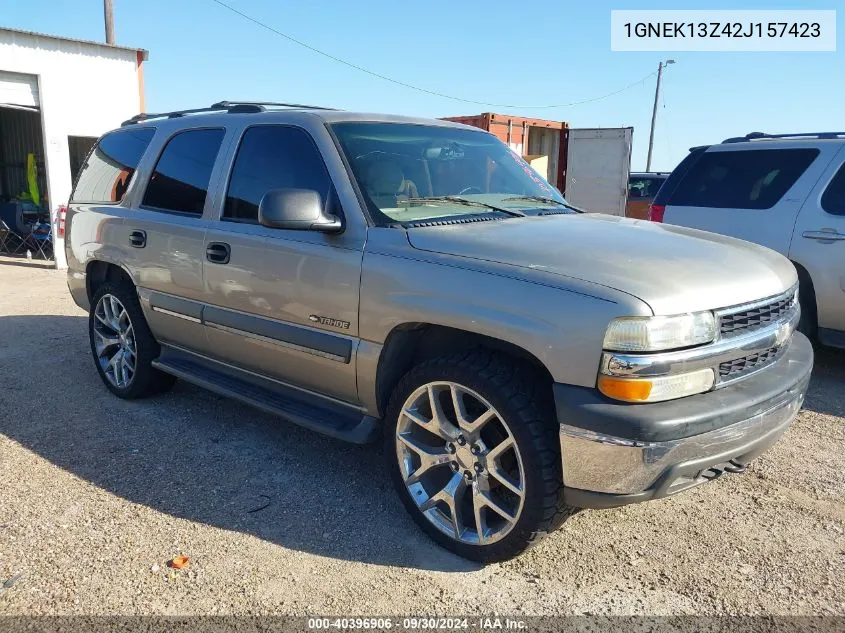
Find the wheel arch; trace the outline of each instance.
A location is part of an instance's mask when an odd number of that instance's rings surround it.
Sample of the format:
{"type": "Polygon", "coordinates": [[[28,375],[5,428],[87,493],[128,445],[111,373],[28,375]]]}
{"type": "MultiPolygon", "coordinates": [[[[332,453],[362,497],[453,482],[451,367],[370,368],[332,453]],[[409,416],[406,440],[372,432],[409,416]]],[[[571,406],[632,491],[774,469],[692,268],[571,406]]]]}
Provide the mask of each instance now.
{"type": "Polygon", "coordinates": [[[89,302],[92,302],[93,298],[100,286],[108,281],[112,281],[125,280],[135,285],[132,277],[126,269],[115,263],[103,260],[90,260],[86,266],[86,291],[89,302]]]}
{"type": "Polygon", "coordinates": [[[539,378],[546,381],[551,390],[552,376],[548,368],[531,352],[513,343],[467,330],[425,322],[408,322],[397,325],[391,330],[386,338],[379,357],[376,371],[375,394],[379,417],[383,416],[391,394],[401,378],[414,366],[427,360],[458,351],[466,351],[479,348],[495,351],[526,363],[537,370],[539,378]]]}

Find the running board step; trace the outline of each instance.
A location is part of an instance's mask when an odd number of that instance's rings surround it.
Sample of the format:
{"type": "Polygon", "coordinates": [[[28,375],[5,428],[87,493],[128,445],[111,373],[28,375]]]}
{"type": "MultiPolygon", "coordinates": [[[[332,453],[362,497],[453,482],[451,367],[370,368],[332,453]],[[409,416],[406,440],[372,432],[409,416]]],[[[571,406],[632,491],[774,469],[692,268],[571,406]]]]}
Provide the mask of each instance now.
{"type": "Polygon", "coordinates": [[[180,350],[163,346],[162,355],[151,363],[155,368],[218,394],[236,399],[301,426],[349,442],[361,444],[373,442],[378,434],[379,423],[375,418],[363,414],[353,406],[336,403],[226,365],[180,350]]]}

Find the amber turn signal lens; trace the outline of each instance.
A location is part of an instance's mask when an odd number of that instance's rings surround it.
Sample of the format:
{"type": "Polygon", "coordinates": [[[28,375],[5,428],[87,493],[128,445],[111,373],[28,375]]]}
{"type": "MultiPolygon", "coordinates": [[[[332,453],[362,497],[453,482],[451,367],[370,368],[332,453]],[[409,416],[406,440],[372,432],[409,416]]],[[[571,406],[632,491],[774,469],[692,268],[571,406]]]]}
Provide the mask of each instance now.
{"type": "Polygon", "coordinates": [[[632,402],[657,402],[679,398],[708,391],[714,386],[715,375],[711,367],[703,369],[681,374],[642,378],[620,377],[605,375],[600,375],[598,379],[598,387],[601,392],[609,397],[623,401],[632,402]]]}
{"type": "Polygon", "coordinates": [[[612,377],[601,375],[598,380],[598,389],[605,395],[612,398],[625,401],[647,401],[651,393],[652,385],[651,381],[626,379],[612,377]]]}

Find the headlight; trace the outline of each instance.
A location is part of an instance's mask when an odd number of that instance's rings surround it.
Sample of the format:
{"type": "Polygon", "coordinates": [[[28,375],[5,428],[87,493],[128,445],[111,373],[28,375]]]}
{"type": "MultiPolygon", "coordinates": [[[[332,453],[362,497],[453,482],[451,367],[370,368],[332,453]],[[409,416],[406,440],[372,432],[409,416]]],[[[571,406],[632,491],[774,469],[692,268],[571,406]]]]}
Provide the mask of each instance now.
{"type": "Polygon", "coordinates": [[[601,392],[611,398],[628,402],[656,402],[679,398],[707,391],[713,387],[715,375],[712,369],[708,368],[682,374],[645,378],[623,378],[604,375],[600,375],[598,379],[598,387],[601,392]]]}
{"type": "Polygon", "coordinates": [[[716,319],[711,311],[669,316],[643,317],[624,317],[613,320],[606,331],[603,347],[607,350],[633,352],[660,351],[692,346],[710,342],[714,340],[716,333],[716,319]]]}

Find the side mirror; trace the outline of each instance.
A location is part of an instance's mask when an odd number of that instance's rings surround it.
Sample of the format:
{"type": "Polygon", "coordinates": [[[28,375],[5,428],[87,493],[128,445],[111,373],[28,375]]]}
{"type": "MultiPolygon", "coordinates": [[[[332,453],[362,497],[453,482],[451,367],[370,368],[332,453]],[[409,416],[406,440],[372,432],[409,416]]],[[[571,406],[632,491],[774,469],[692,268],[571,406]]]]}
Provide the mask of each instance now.
{"type": "Polygon", "coordinates": [[[343,230],[342,223],[338,217],[324,212],[320,194],[314,190],[289,188],[283,189],[271,190],[264,195],[259,204],[258,213],[258,220],[261,225],[272,228],[295,230],[312,230],[327,233],[338,233],[343,230]]]}

